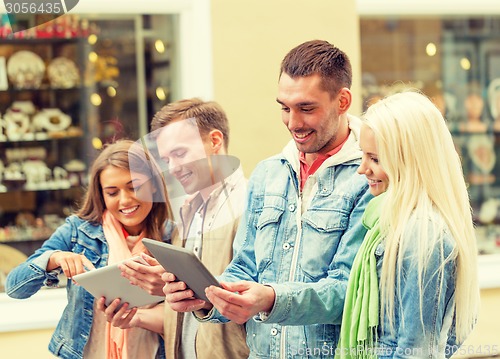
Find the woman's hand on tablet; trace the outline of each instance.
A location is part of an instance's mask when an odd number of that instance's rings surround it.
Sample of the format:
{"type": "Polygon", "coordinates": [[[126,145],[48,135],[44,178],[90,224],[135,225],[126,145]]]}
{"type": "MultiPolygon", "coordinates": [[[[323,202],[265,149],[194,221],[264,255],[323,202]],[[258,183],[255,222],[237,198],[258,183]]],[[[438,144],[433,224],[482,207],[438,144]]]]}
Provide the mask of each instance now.
{"type": "Polygon", "coordinates": [[[130,281],[131,284],[138,286],[150,294],[162,296],[164,295],[162,289],[165,284],[161,277],[165,270],[157,261],[155,258],[143,253],[140,258],[140,260],[134,261],[135,260],[126,261],[119,265],[123,277],[130,281]]]}

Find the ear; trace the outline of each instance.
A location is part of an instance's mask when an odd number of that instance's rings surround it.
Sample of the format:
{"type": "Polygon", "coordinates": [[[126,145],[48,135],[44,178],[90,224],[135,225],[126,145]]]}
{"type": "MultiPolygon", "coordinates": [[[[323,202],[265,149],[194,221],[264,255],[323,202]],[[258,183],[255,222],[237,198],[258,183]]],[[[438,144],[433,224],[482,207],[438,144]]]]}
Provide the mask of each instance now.
{"type": "Polygon", "coordinates": [[[210,142],[211,148],[214,154],[219,154],[220,151],[224,152],[225,151],[224,142],[224,136],[220,130],[215,129],[210,131],[208,135],[210,142]]]}
{"type": "Polygon", "coordinates": [[[340,90],[339,95],[339,108],[340,114],[343,114],[347,112],[351,105],[352,101],[352,95],[351,91],[347,88],[346,89],[345,87],[340,90]]]}

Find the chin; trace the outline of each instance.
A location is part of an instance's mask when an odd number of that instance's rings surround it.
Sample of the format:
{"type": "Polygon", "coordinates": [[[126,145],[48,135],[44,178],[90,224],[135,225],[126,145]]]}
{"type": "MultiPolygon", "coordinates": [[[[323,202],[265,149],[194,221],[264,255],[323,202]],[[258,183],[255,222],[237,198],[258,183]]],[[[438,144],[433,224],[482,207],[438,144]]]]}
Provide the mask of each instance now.
{"type": "Polygon", "coordinates": [[[381,189],[371,189],[370,192],[373,196],[377,196],[383,193],[384,191],[379,190],[381,189]]]}

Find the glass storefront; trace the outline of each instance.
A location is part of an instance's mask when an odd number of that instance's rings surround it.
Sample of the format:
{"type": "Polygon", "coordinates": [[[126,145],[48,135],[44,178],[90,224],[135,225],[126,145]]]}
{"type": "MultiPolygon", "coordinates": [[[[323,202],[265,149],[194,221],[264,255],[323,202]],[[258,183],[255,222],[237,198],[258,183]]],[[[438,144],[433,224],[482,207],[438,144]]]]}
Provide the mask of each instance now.
{"type": "Polygon", "coordinates": [[[417,88],[429,96],[445,116],[463,162],[464,174],[468,185],[477,233],[480,254],[500,254],[500,248],[500,16],[461,17],[411,16],[373,16],[360,19],[363,103],[364,109],[379,98],[406,88],[417,88]]]}
{"type": "Polygon", "coordinates": [[[172,69],[176,61],[176,15],[68,15],[32,28],[35,16],[17,17],[15,26],[25,31],[10,32],[6,22],[0,23],[0,76],[0,119],[0,292],[3,291],[5,277],[11,269],[36,250],[80,203],[86,185],[88,168],[102,146],[122,137],[136,139],[147,133],[152,115],[176,95],[174,85],[177,80],[172,69]]]}

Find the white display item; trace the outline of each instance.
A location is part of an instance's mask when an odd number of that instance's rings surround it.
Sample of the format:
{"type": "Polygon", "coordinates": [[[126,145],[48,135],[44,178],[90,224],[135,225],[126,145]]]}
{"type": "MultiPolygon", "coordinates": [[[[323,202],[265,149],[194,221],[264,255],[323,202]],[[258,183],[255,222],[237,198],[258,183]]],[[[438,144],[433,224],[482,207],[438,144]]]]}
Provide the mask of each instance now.
{"type": "Polygon", "coordinates": [[[41,57],[32,51],[22,50],[14,53],[7,61],[7,74],[10,81],[16,88],[29,89],[39,88],[43,79],[45,71],[45,64],[41,57]]]}
{"type": "Polygon", "coordinates": [[[3,117],[4,121],[5,131],[7,138],[11,141],[16,141],[24,139],[25,135],[29,132],[30,128],[30,120],[29,116],[22,112],[8,111],[3,117]]]}
{"type": "Polygon", "coordinates": [[[32,101],[14,101],[11,105],[9,109],[9,110],[14,111],[21,112],[27,115],[32,115],[36,112],[36,108],[32,101]]]}
{"type": "Polygon", "coordinates": [[[33,123],[36,130],[44,130],[48,132],[57,132],[65,130],[70,126],[72,122],[71,117],[64,113],[58,108],[47,108],[42,110],[33,116],[33,123]]]}
{"type": "Polygon", "coordinates": [[[50,84],[52,88],[59,88],[66,89],[76,87],[80,81],[80,77],[78,69],[75,63],[71,60],[67,58],[63,57],[55,57],[49,64],[47,68],[47,74],[50,84]]]}

